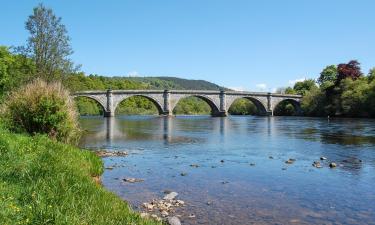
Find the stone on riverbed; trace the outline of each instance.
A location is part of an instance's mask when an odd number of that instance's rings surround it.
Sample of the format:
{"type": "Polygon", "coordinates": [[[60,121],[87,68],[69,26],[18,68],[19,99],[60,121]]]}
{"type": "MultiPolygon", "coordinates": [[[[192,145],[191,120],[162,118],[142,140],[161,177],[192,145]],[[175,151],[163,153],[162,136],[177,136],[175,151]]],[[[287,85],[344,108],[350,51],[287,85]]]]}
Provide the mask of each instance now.
{"type": "Polygon", "coordinates": [[[330,168],[334,168],[337,167],[337,164],[333,162],[332,161],[329,165],[330,168]]]}
{"type": "Polygon", "coordinates": [[[144,180],[143,179],[135,178],[124,178],[123,181],[126,182],[130,183],[143,182],[144,180]]]}
{"type": "Polygon", "coordinates": [[[174,217],[169,217],[168,220],[168,224],[171,225],[181,225],[181,223],[178,217],[172,216],[174,217]]]}
{"type": "Polygon", "coordinates": [[[284,162],[287,164],[293,164],[296,160],[291,158],[286,161],[284,162]]]}
{"type": "Polygon", "coordinates": [[[176,196],[177,198],[178,193],[174,192],[170,192],[170,193],[164,196],[163,199],[166,200],[173,200],[176,196]]]}
{"type": "Polygon", "coordinates": [[[124,151],[112,151],[100,150],[95,152],[97,156],[101,157],[105,157],[126,156],[128,155],[128,153],[124,151]]]}
{"type": "Polygon", "coordinates": [[[198,164],[192,164],[189,166],[196,168],[200,167],[199,166],[198,164]]]}
{"type": "Polygon", "coordinates": [[[320,160],[327,160],[327,158],[322,156],[321,158],[320,156],[320,160]]]}
{"type": "Polygon", "coordinates": [[[317,168],[322,168],[321,164],[319,163],[321,162],[315,161],[314,161],[312,165],[313,166],[317,168]]]}

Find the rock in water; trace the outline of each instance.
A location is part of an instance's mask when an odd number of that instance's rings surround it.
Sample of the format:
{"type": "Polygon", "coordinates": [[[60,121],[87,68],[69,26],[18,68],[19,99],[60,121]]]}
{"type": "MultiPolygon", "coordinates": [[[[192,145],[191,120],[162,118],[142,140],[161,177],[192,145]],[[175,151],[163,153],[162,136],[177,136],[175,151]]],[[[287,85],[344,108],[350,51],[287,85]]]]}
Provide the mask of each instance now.
{"type": "Polygon", "coordinates": [[[320,156],[320,160],[327,160],[327,158],[322,156],[321,158],[320,156]]]}
{"type": "Polygon", "coordinates": [[[337,167],[337,164],[333,162],[328,165],[330,166],[328,167],[333,168],[337,167]]]}
{"type": "Polygon", "coordinates": [[[312,165],[313,166],[317,168],[322,168],[321,164],[319,163],[321,162],[315,161],[314,161],[312,165]]]}
{"type": "Polygon", "coordinates": [[[164,200],[172,200],[179,194],[175,192],[172,192],[168,194],[163,197],[164,200]]]}
{"type": "Polygon", "coordinates": [[[284,162],[287,164],[293,164],[296,160],[291,158],[286,161],[284,162]]]}
{"type": "Polygon", "coordinates": [[[178,217],[172,216],[174,217],[169,217],[168,220],[168,224],[173,225],[181,225],[181,223],[178,217]]]}
{"type": "Polygon", "coordinates": [[[130,183],[143,182],[144,180],[143,179],[133,178],[124,178],[123,181],[126,182],[130,183]]]}

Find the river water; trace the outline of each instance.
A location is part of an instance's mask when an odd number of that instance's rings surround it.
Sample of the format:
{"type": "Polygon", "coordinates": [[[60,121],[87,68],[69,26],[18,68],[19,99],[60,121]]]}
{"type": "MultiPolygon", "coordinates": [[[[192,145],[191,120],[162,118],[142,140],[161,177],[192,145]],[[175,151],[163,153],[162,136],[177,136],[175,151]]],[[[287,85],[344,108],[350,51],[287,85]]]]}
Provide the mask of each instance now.
{"type": "Polygon", "coordinates": [[[203,116],[158,117],[150,116],[120,116],[115,118],[89,117],[81,117],[82,127],[87,131],[80,142],[82,147],[94,150],[125,151],[130,154],[125,157],[108,157],[103,159],[106,167],[114,167],[105,171],[102,177],[103,185],[109,190],[126,200],[136,210],[142,211],[142,203],[162,198],[166,189],[179,193],[178,198],[186,203],[185,207],[178,208],[175,214],[180,215],[182,224],[375,224],[375,120],[349,119],[328,119],[296,117],[259,117],[253,116],[218,118],[203,116]],[[127,183],[121,180],[128,177],[145,179],[142,183],[127,183]],[[322,168],[316,168],[311,165],[315,161],[320,161],[322,168]],[[329,168],[330,161],[337,164],[336,168],[329,168]],[[284,162],[291,158],[295,160],[291,165],[284,162]],[[325,156],[328,160],[319,160],[325,156]],[[199,167],[191,167],[195,163],[199,167]]]}

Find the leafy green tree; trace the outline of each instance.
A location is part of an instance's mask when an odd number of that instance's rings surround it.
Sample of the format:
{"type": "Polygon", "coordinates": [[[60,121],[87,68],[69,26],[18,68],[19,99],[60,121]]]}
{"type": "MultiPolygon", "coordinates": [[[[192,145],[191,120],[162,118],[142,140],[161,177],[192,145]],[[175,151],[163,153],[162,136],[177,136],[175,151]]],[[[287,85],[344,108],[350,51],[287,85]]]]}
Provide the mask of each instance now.
{"type": "Polygon", "coordinates": [[[328,114],[330,114],[325,110],[329,110],[325,108],[326,103],[326,99],[325,92],[317,88],[312,89],[312,90],[307,92],[303,97],[301,103],[301,108],[305,115],[310,116],[324,116],[328,114]]]}
{"type": "Polygon", "coordinates": [[[358,79],[354,81],[350,78],[347,78],[340,83],[340,88],[342,92],[340,98],[340,104],[341,102],[340,109],[344,116],[364,116],[367,114],[366,107],[367,109],[366,102],[366,95],[369,90],[369,85],[366,79],[358,79]]]}
{"type": "Polygon", "coordinates": [[[34,60],[36,67],[36,75],[39,77],[48,81],[52,81],[61,78],[74,70],[73,63],[68,57],[73,53],[70,43],[70,39],[67,33],[66,27],[61,22],[61,18],[56,16],[50,8],[46,8],[43,4],[40,4],[33,9],[33,14],[29,16],[25,26],[30,34],[26,48],[23,49],[27,55],[34,60]]]}
{"type": "Polygon", "coordinates": [[[325,83],[330,83],[334,84],[336,82],[337,78],[338,71],[337,70],[337,66],[335,65],[330,65],[323,69],[324,70],[320,73],[320,77],[318,79],[318,83],[321,85],[325,83]]]}
{"type": "Polygon", "coordinates": [[[22,55],[16,54],[10,52],[8,47],[0,46],[0,98],[6,92],[18,87],[25,82],[28,81],[35,70],[35,66],[31,60],[22,55]]]}
{"type": "Polygon", "coordinates": [[[293,88],[296,92],[297,94],[304,95],[309,91],[313,89],[317,88],[317,86],[314,80],[312,79],[308,79],[303,81],[295,83],[294,87],[293,88]]]}
{"type": "Polygon", "coordinates": [[[237,99],[237,100],[233,102],[228,111],[229,114],[234,115],[254,115],[258,113],[258,111],[256,107],[250,100],[245,99],[241,98],[243,99],[237,99]]]}
{"type": "Polygon", "coordinates": [[[371,81],[375,80],[375,68],[373,68],[369,71],[368,78],[369,82],[373,82],[371,81]]]}

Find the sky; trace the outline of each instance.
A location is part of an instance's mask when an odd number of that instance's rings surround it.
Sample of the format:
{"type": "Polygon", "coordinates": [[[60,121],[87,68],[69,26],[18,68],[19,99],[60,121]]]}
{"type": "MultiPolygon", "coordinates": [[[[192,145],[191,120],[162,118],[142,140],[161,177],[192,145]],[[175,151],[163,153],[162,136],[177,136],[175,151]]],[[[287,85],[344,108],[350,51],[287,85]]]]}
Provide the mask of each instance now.
{"type": "Polygon", "coordinates": [[[108,76],[173,76],[190,79],[203,79],[220,85],[238,90],[259,91],[273,91],[277,88],[293,85],[295,81],[311,78],[316,79],[323,68],[327,65],[345,63],[353,59],[360,61],[364,74],[375,65],[375,1],[371,0],[237,0],[116,0],[63,0],[36,1],[32,0],[0,0],[1,9],[0,18],[0,45],[14,46],[25,45],[29,33],[25,29],[25,22],[35,6],[41,2],[54,11],[57,16],[62,17],[62,22],[67,28],[74,53],[71,57],[75,63],[82,65],[81,70],[88,74],[96,74],[108,76]]]}

